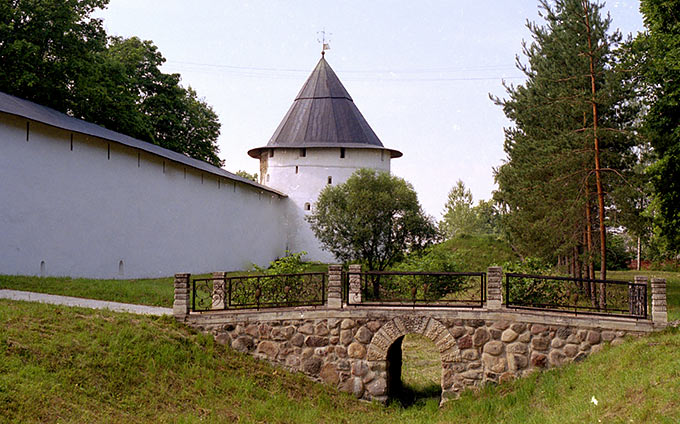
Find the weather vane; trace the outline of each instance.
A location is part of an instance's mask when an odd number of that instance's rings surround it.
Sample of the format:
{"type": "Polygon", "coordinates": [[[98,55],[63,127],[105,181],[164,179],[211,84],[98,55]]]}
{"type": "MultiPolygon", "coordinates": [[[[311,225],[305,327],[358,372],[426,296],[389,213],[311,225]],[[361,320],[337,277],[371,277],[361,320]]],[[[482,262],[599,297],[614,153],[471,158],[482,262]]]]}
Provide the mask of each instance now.
{"type": "Polygon", "coordinates": [[[330,37],[333,33],[326,33],[325,28],[320,31],[317,31],[317,41],[322,44],[322,51],[321,53],[323,57],[325,55],[325,51],[330,49],[330,37]]]}

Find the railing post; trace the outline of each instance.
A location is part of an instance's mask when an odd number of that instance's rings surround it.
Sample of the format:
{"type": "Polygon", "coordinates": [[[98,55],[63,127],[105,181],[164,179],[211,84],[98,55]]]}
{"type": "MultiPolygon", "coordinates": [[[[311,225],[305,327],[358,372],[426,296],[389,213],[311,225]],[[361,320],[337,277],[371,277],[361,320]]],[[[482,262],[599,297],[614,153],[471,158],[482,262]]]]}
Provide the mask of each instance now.
{"type": "Polygon", "coordinates": [[[342,266],[337,264],[328,265],[328,283],[327,306],[328,308],[337,309],[342,307],[342,266]]]}
{"type": "Polygon", "coordinates": [[[176,319],[181,321],[185,320],[189,313],[190,297],[190,283],[191,273],[177,273],[174,278],[174,291],[173,314],[176,319]]]}
{"type": "Polygon", "coordinates": [[[354,265],[349,265],[349,284],[348,299],[348,303],[353,304],[357,304],[362,302],[361,287],[361,264],[356,264],[354,265]]]}
{"type": "Polygon", "coordinates": [[[494,310],[501,309],[502,301],[502,267],[489,267],[487,271],[487,298],[486,305],[487,309],[494,310]]]}
{"type": "Polygon", "coordinates": [[[212,275],[213,279],[212,300],[212,309],[225,309],[225,295],[226,291],[225,282],[226,272],[214,272],[212,275]]]}
{"type": "Polygon", "coordinates": [[[629,286],[629,314],[636,316],[643,316],[646,311],[646,307],[647,299],[645,295],[644,297],[643,287],[638,285],[643,285],[648,287],[648,280],[647,276],[635,276],[634,278],[635,286],[629,286]]]}
{"type": "Polygon", "coordinates": [[[667,312],[666,287],[666,280],[658,278],[651,278],[651,297],[652,295],[651,310],[652,320],[657,326],[665,327],[668,321],[667,312]]]}

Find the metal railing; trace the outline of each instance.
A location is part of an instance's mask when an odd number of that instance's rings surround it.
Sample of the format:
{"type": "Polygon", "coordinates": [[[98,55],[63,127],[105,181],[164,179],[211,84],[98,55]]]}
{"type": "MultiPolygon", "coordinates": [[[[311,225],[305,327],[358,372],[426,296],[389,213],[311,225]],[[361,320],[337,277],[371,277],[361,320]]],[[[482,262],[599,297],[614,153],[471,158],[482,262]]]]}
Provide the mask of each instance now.
{"type": "Polygon", "coordinates": [[[319,306],[325,304],[326,298],[326,273],[299,273],[295,274],[254,275],[192,279],[192,296],[191,305],[192,311],[202,311],[234,309],[291,307],[296,306],[319,306]]]}
{"type": "Polygon", "coordinates": [[[423,307],[482,307],[486,299],[486,274],[482,272],[471,273],[457,272],[408,272],[386,271],[367,271],[365,272],[345,272],[343,278],[343,299],[348,305],[359,306],[398,306],[403,305],[423,307]],[[355,300],[352,290],[352,281],[359,279],[360,301],[355,300]]]}
{"type": "Polygon", "coordinates": [[[504,302],[508,308],[523,309],[535,309],[597,315],[616,316],[646,319],[648,314],[647,299],[647,285],[633,282],[610,280],[584,279],[567,277],[531,275],[527,274],[506,273],[505,292],[504,302]]]}

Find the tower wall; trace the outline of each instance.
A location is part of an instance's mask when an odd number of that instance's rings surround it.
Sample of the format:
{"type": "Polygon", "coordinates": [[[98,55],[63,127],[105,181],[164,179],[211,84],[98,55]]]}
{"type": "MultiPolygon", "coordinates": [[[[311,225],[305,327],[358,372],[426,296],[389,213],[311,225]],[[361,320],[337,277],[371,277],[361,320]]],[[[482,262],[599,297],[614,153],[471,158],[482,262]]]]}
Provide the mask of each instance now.
{"type": "Polygon", "coordinates": [[[342,184],[358,169],[367,168],[390,172],[390,152],[385,150],[365,148],[356,149],[344,148],[344,159],[341,155],[341,148],[309,148],[305,149],[285,148],[264,150],[262,159],[265,163],[266,174],[261,175],[261,183],[285,193],[289,196],[287,215],[289,248],[292,251],[308,251],[307,260],[330,262],[335,260],[333,255],[322,249],[304,217],[313,212],[314,205],[321,191],[328,185],[342,184]],[[309,211],[305,206],[309,204],[309,211]]]}

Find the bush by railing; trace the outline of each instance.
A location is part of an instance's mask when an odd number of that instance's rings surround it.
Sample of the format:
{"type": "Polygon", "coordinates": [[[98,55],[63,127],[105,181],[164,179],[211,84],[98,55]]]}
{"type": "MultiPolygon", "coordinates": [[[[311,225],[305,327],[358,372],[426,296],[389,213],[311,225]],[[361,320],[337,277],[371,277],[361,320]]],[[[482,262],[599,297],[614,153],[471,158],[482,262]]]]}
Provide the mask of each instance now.
{"type": "Polygon", "coordinates": [[[485,301],[486,287],[486,273],[434,272],[368,271],[356,273],[348,272],[343,280],[345,285],[344,293],[348,293],[345,298],[350,305],[401,305],[436,306],[458,306],[481,307],[485,301]],[[360,279],[361,302],[352,302],[349,285],[353,277],[360,279]]]}
{"type": "Polygon", "coordinates": [[[605,315],[611,315],[640,318],[647,318],[647,285],[624,281],[569,278],[571,277],[542,276],[526,274],[506,273],[505,296],[506,307],[539,309],[605,315]]]}
{"type": "Polygon", "coordinates": [[[192,286],[192,311],[201,311],[225,309],[267,308],[293,306],[317,306],[325,304],[326,294],[326,273],[297,273],[294,274],[258,275],[194,279],[192,286]]]}

